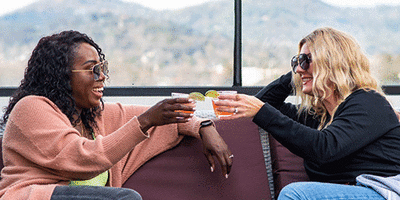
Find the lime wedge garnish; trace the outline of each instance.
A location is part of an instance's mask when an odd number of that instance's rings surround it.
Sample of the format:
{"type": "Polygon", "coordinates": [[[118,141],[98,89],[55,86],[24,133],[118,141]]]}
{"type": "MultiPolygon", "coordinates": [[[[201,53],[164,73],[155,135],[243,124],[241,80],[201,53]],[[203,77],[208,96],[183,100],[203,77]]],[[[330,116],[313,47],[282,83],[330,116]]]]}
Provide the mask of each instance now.
{"type": "Polygon", "coordinates": [[[219,95],[217,91],[213,90],[210,90],[206,92],[205,95],[207,97],[217,98],[219,95]]]}
{"type": "Polygon", "coordinates": [[[195,100],[200,101],[204,101],[205,99],[204,95],[198,92],[193,92],[189,94],[189,98],[195,100]]]}

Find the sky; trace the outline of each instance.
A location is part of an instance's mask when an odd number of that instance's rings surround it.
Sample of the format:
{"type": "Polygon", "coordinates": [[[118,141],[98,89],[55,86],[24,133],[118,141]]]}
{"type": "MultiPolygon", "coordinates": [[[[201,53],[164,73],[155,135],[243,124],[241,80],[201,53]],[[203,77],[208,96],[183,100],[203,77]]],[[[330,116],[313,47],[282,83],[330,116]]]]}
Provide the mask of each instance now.
{"type": "MultiPolygon", "coordinates": [[[[185,7],[197,5],[209,1],[214,1],[212,0],[121,0],[128,2],[136,2],[148,7],[158,10],[169,9],[179,9],[185,7]]],[[[322,1],[332,5],[348,7],[362,7],[380,5],[384,4],[389,5],[400,5],[400,0],[322,0],[322,1]]],[[[10,0],[1,2],[0,11],[0,15],[6,14],[30,4],[39,0],[10,0]]],[[[244,2],[244,0],[241,1],[244,2]]]]}

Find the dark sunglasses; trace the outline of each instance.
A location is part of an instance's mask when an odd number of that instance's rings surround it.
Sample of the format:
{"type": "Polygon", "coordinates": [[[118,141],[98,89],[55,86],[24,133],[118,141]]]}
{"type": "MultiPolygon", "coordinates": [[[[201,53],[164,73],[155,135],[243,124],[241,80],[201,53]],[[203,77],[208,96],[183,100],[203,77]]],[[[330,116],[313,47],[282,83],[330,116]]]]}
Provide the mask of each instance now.
{"type": "Polygon", "coordinates": [[[295,55],[291,60],[291,64],[293,72],[296,73],[297,66],[300,65],[301,68],[306,71],[309,69],[310,64],[312,61],[311,57],[311,53],[307,54],[302,53],[304,54],[295,55]]]}
{"type": "Polygon", "coordinates": [[[94,76],[94,80],[96,81],[99,80],[99,79],[101,75],[101,71],[104,75],[104,76],[108,77],[109,70],[108,69],[108,61],[103,61],[93,66],[91,69],[87,70],[70,70],[73,72],[79,72],[92,71],[94,76]]]}

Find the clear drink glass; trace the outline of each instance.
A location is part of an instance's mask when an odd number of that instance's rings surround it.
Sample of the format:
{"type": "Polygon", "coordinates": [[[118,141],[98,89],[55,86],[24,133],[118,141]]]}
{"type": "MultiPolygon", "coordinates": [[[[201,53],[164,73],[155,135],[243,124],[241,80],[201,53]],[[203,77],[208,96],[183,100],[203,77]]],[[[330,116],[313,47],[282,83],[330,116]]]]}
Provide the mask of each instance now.
{"type": "MultiPolygon", "coordinates": [[[[178,93],[172,92],[171,95],[172,98],[189,98],[189,94],[182,93],[178,93]]],[[[180,112],[194,114],[194,111],[177,110],[174,111],[176,112],[180,112]]],[[[195,101],[192,103],[187,103],[183,105],[195,105],[195,101]]]]}
{"type": "MultiPolygon", "coordinates": [[[[213,108],[216,116],[218,118],[226,116],[230,116],[234,113],[230,112],[224,112],[218,111],[216,110],[218,106],[215,105],[215,102],[220,100],[217,98],[213,98],[212,101],[213,108]]],[[[237,91],[217,91],[219,95],[236,94],[237,94],[237,91]]]]}

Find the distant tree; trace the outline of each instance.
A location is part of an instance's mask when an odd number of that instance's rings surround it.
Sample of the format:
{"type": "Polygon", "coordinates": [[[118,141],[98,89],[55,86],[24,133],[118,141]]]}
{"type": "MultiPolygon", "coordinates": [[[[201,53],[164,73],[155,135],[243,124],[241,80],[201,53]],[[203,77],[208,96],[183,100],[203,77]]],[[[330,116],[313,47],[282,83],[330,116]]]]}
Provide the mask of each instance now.
{"type": "Polygon", "coordinates": [[[379,71],[379,78],[381,82],[381,84],[400,84],[400,55],[382,54],[378,57],[378,63],[377,61],[376,67],[378,67],[379,71]]]}

